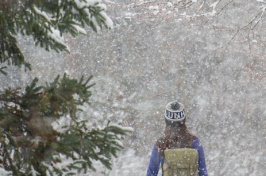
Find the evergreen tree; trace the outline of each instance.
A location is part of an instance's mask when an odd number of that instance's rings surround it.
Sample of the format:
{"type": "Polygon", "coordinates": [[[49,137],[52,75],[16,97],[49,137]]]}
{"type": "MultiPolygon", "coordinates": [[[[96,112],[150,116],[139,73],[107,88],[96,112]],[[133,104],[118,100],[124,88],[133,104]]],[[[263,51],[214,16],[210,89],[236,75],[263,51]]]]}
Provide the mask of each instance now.
{"type": "MultiPolygon", "coordinates": [[[[33,36],[36,45],[39,45],[47,50],[53,49],[57,51],[69,51],[69,49],[64,42],[63,33],[69,33],[74,36],[76,36],[80,33],[86,33],[83,27],[88,26],[92,27],[94,31],[97,31],[103,27],[110,28],[112,27],[112,22],[105,12],[106,6],[100,3],[102,0],[2,0],[0,3],[0,63],[5,63],[20,66],[24,65],[26,69],[30,69],[30,64],[26,62],[22,53],[17,45],[17,41],[15,35],[19,34],[33,36]]],[[[1,70],[3,71],[3,66],[1,70]]]]}
{"type": "MultiPolygon", "coordinates": [[[[76,175],[76,173],[81,171],[85,172],[89,169],[95,170],[93,162],[97,160],[101,162],[107,168],[111,169],[111,164],[110,160],[112,156],[117,157],[117,152],[123,148],[121,141],[130,130],[117,125],[110,125],[109,121],[106,126],[100,129],[91,127],[87,125],[89,119],[83,119],[79,117],[79,112],[84,104],[90,104],[89,99],[91,95],[90,87],[94,85],[90,83],[91,77],[85,80],[83,77],[78,80],[69,78],[66,74],[63,77],[57,76],[54,81],[43,86],[37,86],[38,80],[36,77],[25,89],[21,88],[6,89],[0,92],[0,168],[4,169],[12,175],[76,175]],[[56,123],[58,120],[64,121],[64,127],[61,123],[56,129],[56,123]]],[[[27,69],[30,69],[30,64],[25,61],[23,54],[17,45],[16,35],[19,34],[33,36],[34,42],[49,51],[51,49],[58,51],[70,51],[62,38],[64,33],[69,33],[75,36],[81,33],[85,33],[84,26],[91,26],[96,32],[103,27],[112,28],[112,22],[105,12],[106,7],[98,0],[2,0],[0,3],[0,62],[2,66],[0,70],[3,74],[8,74],[4,69],[9,65],[23,66],[27,69]]]]}

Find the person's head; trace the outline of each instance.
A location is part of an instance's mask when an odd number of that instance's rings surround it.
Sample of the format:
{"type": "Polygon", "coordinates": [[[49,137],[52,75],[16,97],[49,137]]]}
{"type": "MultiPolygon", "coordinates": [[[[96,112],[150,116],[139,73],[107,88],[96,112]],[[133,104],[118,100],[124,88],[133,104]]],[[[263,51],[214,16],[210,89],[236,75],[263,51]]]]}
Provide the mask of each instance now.
{"type": "Polygon", "coordinates": [[[157,147],[160,151],[160,153],[166,149],[167,148],[189,148],[193,137],[196,137],[188,131],[186,124],[186,117],[185,113],[184,106],[183,104],[177,101],[174,101],[167,104],[165,110],[164,118],[166,126],[164,131],[164,135],[160,138],[157,140],[156,145],[157,147]]]}
{"type": "Polygon", "coordinates": [[[181,103],[177,101],[174,101],[167,104],[165,110],[165,114],[164,116],[166,125],[174,127],[176,127],[184,125],[186,121],[186,118],[184,109],[184,105],[181,103]]]}

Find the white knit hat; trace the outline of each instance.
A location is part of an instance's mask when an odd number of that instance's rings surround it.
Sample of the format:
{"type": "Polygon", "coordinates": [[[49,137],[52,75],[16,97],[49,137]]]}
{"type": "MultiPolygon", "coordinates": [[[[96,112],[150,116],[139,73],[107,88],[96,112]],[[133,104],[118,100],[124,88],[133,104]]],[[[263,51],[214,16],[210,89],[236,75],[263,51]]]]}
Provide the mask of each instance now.
{"type": "Polygon", "coordinates": [[[172,124],[176,122],[178,122],[180,124],[184,124],[186,119],[185,113],[184,110],[184,105],[181,103],[177,101],[175,101],[168,103],[166,106],[165,113],[165,117],[164,115],[167,124],[172,124]]]}

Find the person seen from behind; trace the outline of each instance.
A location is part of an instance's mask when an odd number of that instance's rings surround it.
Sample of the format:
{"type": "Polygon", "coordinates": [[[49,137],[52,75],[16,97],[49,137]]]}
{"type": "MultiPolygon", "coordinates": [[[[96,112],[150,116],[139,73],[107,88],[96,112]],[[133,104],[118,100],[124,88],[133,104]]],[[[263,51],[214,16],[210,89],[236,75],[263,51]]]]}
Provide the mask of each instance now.
{"type": "Polygon", "coordinates": [[[187,129],[186,123],[186,118],[184,110],[184,105],[179,102],[175,101],[167,104],[164,117],[166,125],[163,136],[158,139],[154,145],[151,156],[146,176],[157,176],[161,166],[163,176],[208,176],[203,148],[198,137],[193,134],[187,129]]]}

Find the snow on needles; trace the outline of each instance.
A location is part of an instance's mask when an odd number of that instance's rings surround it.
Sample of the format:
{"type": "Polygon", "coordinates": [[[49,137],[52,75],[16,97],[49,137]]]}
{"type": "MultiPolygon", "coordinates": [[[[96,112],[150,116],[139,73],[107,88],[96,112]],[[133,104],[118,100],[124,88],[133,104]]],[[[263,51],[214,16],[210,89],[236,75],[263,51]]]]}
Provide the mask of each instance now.
{"type": "MultiPolygon", "coordinates": [[[[97,16],[91,14],[89,7],[94,7],[100,10],[98,15],[103,19],[102,23],[104,24],[106,28],[111,29],[113,28],[113,23],[109,16],[105,13],[106,8],[107,9],[106,5],[101,3],[103,1],[99,0],[85,0],[83,1],[79,0],[75,0],[76,6],[79,9],[83,9],[87,15],[87,16],[92,22],[97,32],[101,29],[102,24],[99,24],[99,21],[97,20],[97,16]]],[[[47,21],[46,26],[49,26],[49,30],[47,36],[57,43],[64,46],[66,51],[70,52],[70,50],[68,46],[67,46],[61,33],[57,26],[52,25],[52,22],[53,18],[49,17],[53,15],[41,10],[37,7],[33,5],[33,10],[36,14],[41,16],[47,21]]],[[[79,33],[83,34],[87,34],[85,29],[83,28],[81,24],[76,22],[76,23],[71,25],[76,32],[79,33]]]]}
{"type": "Polygon", "coordinates": [[[60,31],[59,30],[54,28],[51,26],[51,33],[49,30],[48,35],[49,37],[58,43],[64,46],[65,46],[67,51],[70,52],[70,48],[65,44],[63,36],[60,35],[60,31]]]}
{"type": "Polygon", "coordinates": [[[38,14],[42,16],[48,21],[50,22],[51,20],[50,16],[49,18],[46,12],[40,10],[35,6],[33,6],[34,11],[38,14]]]}
{"type": "MultiPolygon", "coordinates": [[[[111,19],[109,17],[104,11],[107,9],[106,5],[101,3],[103,1],[99,0],[87,0],[85,1],[75,0],[75,2],[78,8],[81,9],[86,7],[89,8],[91,6],[95,6],[95,7],[100,9],[99,15],[103,17],[105,26],[109,29],[112,29],[113,27],[113,23],[111,19]]],[[[92,16],[88,8],[85,12],[86,12],[89,17],[90,17],[93,24],[95,27],[96,31],[98,31],[102,28],[99,26],[101,26],[96,19],[96,17],[94,16],[91,17],[92,16]]]]}

